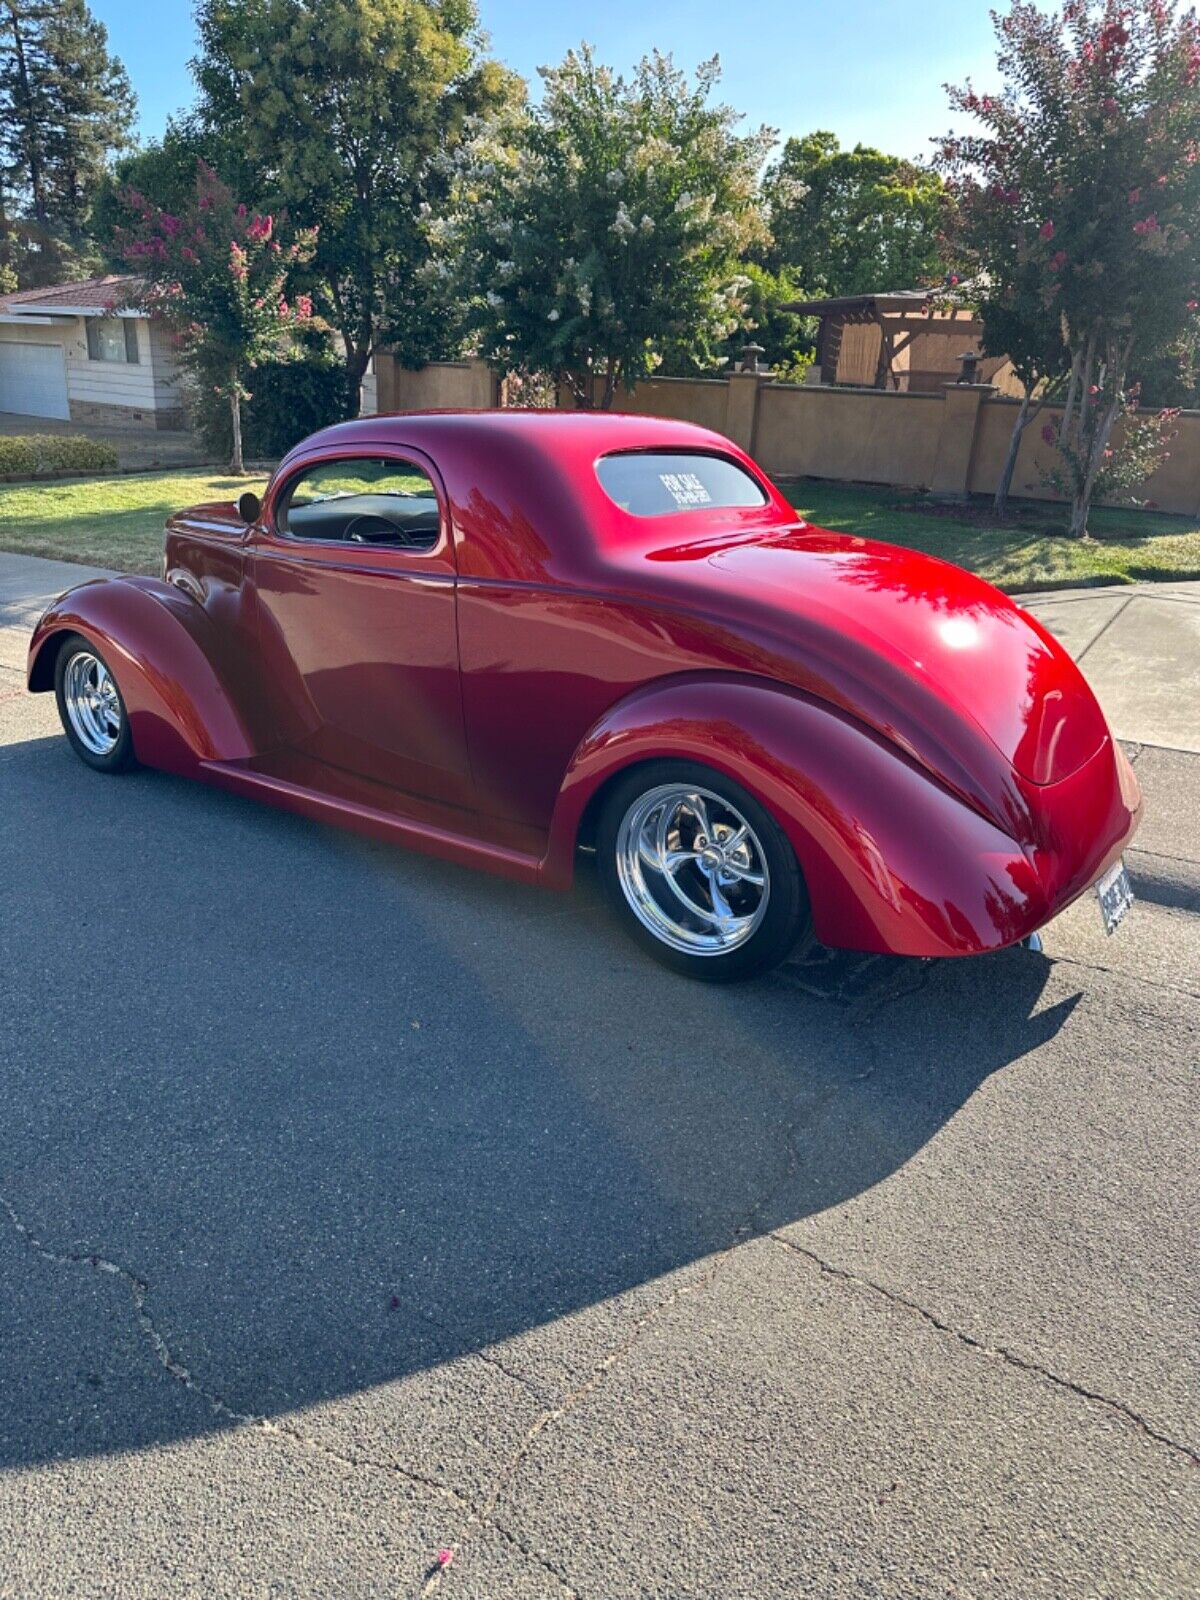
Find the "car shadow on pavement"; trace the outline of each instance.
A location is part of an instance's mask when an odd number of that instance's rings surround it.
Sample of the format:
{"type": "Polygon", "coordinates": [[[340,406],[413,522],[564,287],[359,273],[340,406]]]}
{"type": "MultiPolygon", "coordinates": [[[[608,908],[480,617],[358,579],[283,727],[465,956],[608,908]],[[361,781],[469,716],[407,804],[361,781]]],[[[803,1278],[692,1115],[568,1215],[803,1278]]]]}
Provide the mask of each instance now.
{"type": "Polygon", "coordinates": [[[610,925],[586,872],[576,893],[559,897],[375,845],[158,774],[99,779],[50,738],[0,750],[0,997],[5,1025],[0,1049],[0,1382],[0,1467],[149,1445],[227,1425],[230,1412],[274,1418],[436,1368],[645,1287],[742,1239],[823,1211],[889,1178],[937,1134],[987,1079],[1056,1034],[1075,1002],[1043,1003],[1049,963],[1023,950],[965,962],[914,962],[823,953],[755,984],[723,989],[681,980],[652,965],[610,925]],[[226,1412],[166,1378],[157,1341],[226,1412]],[[104,1314],[104,1357],[80,1342],[84,1319],[104,1314]],[[144,1400],[147,1370],[163,1393],[144,1400]]]}

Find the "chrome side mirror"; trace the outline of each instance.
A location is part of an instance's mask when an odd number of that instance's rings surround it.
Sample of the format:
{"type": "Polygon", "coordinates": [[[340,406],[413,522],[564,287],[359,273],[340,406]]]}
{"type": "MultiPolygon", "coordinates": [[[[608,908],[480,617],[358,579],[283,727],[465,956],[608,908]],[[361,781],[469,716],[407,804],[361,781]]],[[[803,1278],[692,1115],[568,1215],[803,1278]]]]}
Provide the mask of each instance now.
{"type": "Polygon", "coordinates": [[[237,502],[237,510],[245,523],[252,524],[257,521],[261,511],[261,501],[259,496],[252,491],[246,490],[239,498],[237,502]]]}

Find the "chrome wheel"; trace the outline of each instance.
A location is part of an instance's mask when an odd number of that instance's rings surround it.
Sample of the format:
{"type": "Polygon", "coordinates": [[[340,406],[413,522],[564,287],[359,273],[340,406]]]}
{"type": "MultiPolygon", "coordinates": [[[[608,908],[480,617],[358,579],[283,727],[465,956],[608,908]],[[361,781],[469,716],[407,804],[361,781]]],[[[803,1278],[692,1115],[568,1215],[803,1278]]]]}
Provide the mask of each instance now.
{"type": "Polygon", "coordinates": [[[771,892],[765,850],[750,824],[729,801],[704,788],[670,783],[646,791],[627,809],[615,837],[617,877],[626,901],[643,926],[670,948],[694,956],[722,956],[746,943],[763,921],[771,892]]]}
{"type": "Polygon", "coordinates": [[[62,683],[63,703],[73,731],[86,750],[99,757],[108,756],[116,746],[122,732],[122,708],[116,685],[104,663],[96,655],[81,650],[72,655],[66,665],[62,683]]]}

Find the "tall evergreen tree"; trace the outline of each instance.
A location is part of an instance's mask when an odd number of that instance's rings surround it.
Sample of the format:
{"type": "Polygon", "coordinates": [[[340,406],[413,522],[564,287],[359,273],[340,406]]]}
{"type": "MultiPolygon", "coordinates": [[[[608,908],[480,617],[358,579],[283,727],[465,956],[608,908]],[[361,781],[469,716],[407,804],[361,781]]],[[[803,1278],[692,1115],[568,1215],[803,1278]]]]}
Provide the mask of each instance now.
{"type": "Polygon", "coordinates": [[[107,32],[82,0],[0,0],[0,267],[14,271],[24,287],[90,270],[95,259],[88,232],[88,214],[112,153],[128,145],[136,103],[124,67],[108,50],[107,32]]]}

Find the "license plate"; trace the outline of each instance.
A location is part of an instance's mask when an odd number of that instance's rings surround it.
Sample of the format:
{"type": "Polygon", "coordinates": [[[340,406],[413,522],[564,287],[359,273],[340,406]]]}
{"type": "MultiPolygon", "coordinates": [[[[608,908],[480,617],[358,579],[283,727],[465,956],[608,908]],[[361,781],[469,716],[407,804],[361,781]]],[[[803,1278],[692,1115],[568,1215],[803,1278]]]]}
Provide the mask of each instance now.
{"type": "Polygon", "coordinates": [[[1119,861],[1096,883],[1096,890],[1106,934],[1112,935],[1133,902],[1134,898],[1127,871],[1123,861],[1119,861]]]}

